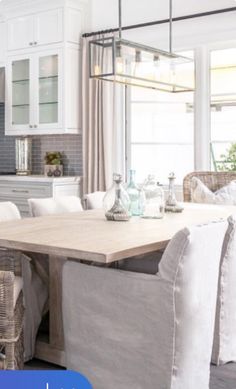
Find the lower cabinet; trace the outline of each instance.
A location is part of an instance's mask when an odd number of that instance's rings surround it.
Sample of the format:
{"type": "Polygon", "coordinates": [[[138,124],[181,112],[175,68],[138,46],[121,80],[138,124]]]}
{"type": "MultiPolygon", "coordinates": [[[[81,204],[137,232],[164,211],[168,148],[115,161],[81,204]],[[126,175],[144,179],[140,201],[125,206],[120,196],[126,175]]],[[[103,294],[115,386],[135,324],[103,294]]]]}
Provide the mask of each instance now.
{"type": "Polygon", "coordinates": [[[61,196],[68,196],[73,195],[80,196],[80,177],[72,177],[50,178],[42,176],[27,176],[23,177],[17,176],[0,176],[0,201],[10,201],[14,203],[18,208],[20,212],[22,217],[26,217],[30,216],[29,214],[28,199],[33,198],[43,198],[61,196]]]}

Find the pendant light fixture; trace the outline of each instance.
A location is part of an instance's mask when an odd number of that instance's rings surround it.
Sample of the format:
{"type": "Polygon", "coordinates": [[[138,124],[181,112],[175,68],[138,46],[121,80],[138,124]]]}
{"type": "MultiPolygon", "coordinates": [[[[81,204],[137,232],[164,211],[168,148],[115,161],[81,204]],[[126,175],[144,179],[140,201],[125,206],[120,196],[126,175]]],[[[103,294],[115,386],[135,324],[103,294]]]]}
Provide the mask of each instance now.
{"type": "Polygon", "coordinates": [[[170,21],[169,26],[169,51],[165,51],[127,40],[122,38],[122,0],[118,0],[119,4],[119,37],[105,37],[90,41],[89,56],[90,78],[94,78],[123,84],[155,89],[163,91],[176,93],[179,92],[188,92],[194,90],[194,60],[174,53],[172,52],[172,25],[173,21],[172,12],[172,0],[169,0],[170,21]]]}

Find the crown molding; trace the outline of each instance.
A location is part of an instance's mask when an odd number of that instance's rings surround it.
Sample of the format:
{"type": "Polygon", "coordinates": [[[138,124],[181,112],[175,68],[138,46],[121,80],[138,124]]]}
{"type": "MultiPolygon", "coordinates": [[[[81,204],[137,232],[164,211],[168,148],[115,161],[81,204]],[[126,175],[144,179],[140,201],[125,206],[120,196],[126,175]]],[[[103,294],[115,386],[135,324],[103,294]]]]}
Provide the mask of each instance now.
{"type": "Polygon", "coordinates": [[[83,10],[89,6],[91,0],[49,0],[51,1],[45,0],[3,0],[0,4],[0,21],[2,21],[15,17],[23,15],[30,14],[46,10],[63,7],[70,7],[79,9],[83,9],[83,10]]]}

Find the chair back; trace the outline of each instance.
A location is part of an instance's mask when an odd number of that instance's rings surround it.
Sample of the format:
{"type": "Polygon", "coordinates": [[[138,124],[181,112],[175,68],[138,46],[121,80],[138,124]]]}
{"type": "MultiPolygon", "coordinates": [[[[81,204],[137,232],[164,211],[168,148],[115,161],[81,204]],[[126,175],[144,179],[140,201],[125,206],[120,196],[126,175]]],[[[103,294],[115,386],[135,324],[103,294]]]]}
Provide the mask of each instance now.
{"type": "Polygon", "coordinates": [[[215,326],[215,331],[212,358],[212,362],[218,365],[233,361],[236,362],[236,215],[229,217],[229,225],[225,236],[222,253],[219,278],[215,326]]]}
{"type": "Polygon", "coordinates": [[[86,265],[70,261],[65,262],[63,273],[63,314],[67,368],[79,371],[86,376],[97,389],[140,388],[209,389],[209,370],[213,341],[217,288],[221,251],[227,225],[225,220],[182,230],[173,237],[164,254],[157,274],[152,275],[86,265]]]}
{"type": "Polygon", "coordinates": [[[10,202],[0,202],[0,222],[7,221],[9,221],[17,219],[21,219],[21,216],[19,211],[17,207],[14,203],[10,202]]]}
{"type": "Polygon", "coordinates": [[[221,172],[197,171],[195,172],[190,173],[184,178],[183,183],[183,193],[184,201],[187,202],[191,202],[191,181],[193,177],[196,177],[202,181],[210,190],[214,192],[218,190],[224,186],[228,184],[233,180],[236,180],[236,172],[221,172]]]}
{"type": "Polygon", "coordinates": [[[31,216],[36,217],[56,214],[60,214],[70,212],[78,212],[83,211],[80,198],[76,196],[63,196],[54,198],[32,199],[29,199],[28,202],[31,216]]]}
{"type": "Polygon", "coordinates": [[[88,209],[102,209],[103,207],[103,200],[106,193],[107,192],[97,191],[96,192],[90,193],[84,196],[85,204],[85,208],[88,209]]]}

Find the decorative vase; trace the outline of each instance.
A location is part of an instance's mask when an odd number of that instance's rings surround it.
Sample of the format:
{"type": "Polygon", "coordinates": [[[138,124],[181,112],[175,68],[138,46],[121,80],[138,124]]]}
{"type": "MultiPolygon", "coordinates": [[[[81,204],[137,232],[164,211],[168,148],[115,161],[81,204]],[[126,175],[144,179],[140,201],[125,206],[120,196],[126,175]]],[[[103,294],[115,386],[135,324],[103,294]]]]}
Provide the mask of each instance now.
{"type": "Polygon", "coordinates": [[[129,209],[130,203],[129,197],[122,184],[122,176],[119,174],[113,174],[113,181],[114,181],[113,185],[107,192],[104,197],[103,203],[104,207],[105,213],[107,220],[114,221],[129,221],[130,217],[129,209]]]}
{"type": "Polygon", "coordinates": [[[126,189],[129,196],[130,202],[130,209],[129,209],[132,216],[139,216],[143,214],[145,203],[145,197],[142,188],[137,186],[135,180],[135,170],[130,170],[130,176],[129,183],[126,189]]]}
{"type": "Polygon", "coordinates": [[[18,138],[15,140],[16,160],[16,174],[19,175],[30,175],[32,170],[32,139],[28,137],[21,137],[23,138],[18,138]]]}
{"type": "Polygon", "coordinates": [[[153,175],[149,175],[147,179],[144,184],[143,189],[145,194],[146,200],[145,209],[143,215],[144,218],[156,219],[160,219],[163,218],[164,214],[164,193],[163,189],[161,185],[155,181],[155,177],[153,175]]]}
{"type": "Polygon", "coordinates": [[[61,177],[63,174],[63,165],[44,165],[44,172],[45,176],[52,177],[61,177]]]}
{"type": "Polygon", "coordinates": [[[174,172],[170,173],[168,178],[169,180],[169,188],[168,195],[165,206],[165,211],[168,212],[172,212],[176,213],[181,212],[183,211],[183,207],[181,207],[178,203],[176,199],[174,187],[174,183],[176,178],[174,172]]]}

